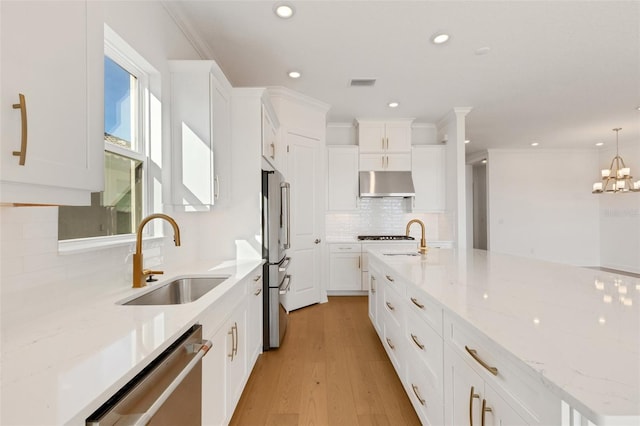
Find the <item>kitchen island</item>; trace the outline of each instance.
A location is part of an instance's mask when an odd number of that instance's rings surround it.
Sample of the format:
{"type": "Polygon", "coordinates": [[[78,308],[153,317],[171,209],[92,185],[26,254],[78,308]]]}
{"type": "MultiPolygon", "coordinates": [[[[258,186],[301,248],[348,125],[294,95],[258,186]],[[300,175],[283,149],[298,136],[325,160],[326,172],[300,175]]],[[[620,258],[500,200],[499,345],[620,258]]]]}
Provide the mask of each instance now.
{"type": "Polygon", "coordinates": [[[640,425],[640,279],[623,275],[477,250],[430,249],[426,256],[413,256],[408,253],[372,250],[369,257],[371,270],[370,317],[423,423],[436,424],[469,424],[486,420],[490,424],[561,424],[640,425]],[[419,384],[419,377],[428,377],[419,384]]]}

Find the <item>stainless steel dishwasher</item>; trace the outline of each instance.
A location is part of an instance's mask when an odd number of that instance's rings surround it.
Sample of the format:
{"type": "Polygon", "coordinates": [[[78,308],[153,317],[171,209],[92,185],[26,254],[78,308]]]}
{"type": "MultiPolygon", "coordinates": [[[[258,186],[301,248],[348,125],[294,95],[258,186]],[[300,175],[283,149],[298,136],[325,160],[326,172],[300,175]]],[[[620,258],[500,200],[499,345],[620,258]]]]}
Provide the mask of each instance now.
{"type": "Polygon", "coordinates": [[[211,341],[202,341],[202,325],[194,325],[90,416],[86,420],[86,425],[172,425],[201,425],[202,358],[211,347],[211,341]]]}

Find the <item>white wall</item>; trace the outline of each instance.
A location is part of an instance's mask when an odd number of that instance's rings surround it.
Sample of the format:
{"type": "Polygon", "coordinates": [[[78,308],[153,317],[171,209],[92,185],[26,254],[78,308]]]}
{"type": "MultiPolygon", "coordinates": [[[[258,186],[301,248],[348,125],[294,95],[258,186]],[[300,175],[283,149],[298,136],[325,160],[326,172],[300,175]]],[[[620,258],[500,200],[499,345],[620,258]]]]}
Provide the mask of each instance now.
{"type": "Polygon", "coordinates": [[[598,169],[596,152],[592,150],[488,150],[487,186],[489,209],[489,250],[499,252],[582,266],[597,266],[599,262],[599,228],[598,197],[590,193],[594,174],[598,169]]]}
{"type": "MultiPolygon", "coordinates": [[[[640,273],[640,193],[626,193],[624,194],[605,194],[593,195],[598,199],[600,235],[600,266],[633,272],[640,273]]],[[[626,166],[631,168],[632,174],[636,180],[640,180],[640,143],[620,143],[619,154],[624,160],[626,166]]],[[[611,160],[615,155],[615,147],[600,151],[598,166],[592,173],[590,183],[595,182],[598,177],[598,170],[609,167],[611,160]]]]}

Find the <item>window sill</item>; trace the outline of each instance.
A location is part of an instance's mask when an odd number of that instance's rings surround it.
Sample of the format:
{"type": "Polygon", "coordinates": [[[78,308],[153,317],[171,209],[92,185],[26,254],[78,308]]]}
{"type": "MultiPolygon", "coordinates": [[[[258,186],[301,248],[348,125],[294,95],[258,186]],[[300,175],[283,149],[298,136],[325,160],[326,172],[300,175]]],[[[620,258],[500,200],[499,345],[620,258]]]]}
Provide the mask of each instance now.
{"type": "MultiPolygon", "coordinates": [[[[64,255],[82,253],[132,245],[136,243],[136,237],[132,234],[120,236],[92,238],[73,240],[58,241],[58,255],[64,255]]],[[[142,238],[144,242],[153,241],[159,241],[166,237],[160,236],[147,236],[142,238]]]]}

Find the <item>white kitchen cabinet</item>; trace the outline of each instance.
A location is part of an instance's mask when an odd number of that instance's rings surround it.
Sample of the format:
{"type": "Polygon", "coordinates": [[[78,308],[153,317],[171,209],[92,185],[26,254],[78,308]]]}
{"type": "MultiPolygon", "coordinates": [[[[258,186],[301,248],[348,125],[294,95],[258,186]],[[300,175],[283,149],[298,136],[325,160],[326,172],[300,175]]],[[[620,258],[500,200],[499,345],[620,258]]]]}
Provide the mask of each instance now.
{"type": "Polygon", "coordinates": [[[359,190],[358,165],[358,146],[329,146],[327,150],[328,154],[328,211],[353,211],[358,209],[359,190]]]}
{"type": "Polygon", "coordinates": [[[286,162],[286,147],[281,144],[278,137],[278,129],[279,125],[278,120],[271,106],[266,103],[262,103],[262,155],[273,168],[282,172],[283,166],[286,162]]]}
{"type": "Polygon", "coordinates": [[[531,424],[524,419],[478,374],[456,353],[448,347],[445,350],[445,378],[446,382],[445,407],[445,424],[476,424],[502,426],[515,425],[526,425],[531,424]]]}
{"type": "Polygon", "coordinates": [[[99,5],[92,2],[2,1],[0,5],[1,79],[2,128],[0,138],[0,202],[46,204],[90,205],[90,192],[101,191],[104,186],[103,66],[104,44],[103,26],[99,5]],[[24,108],[11,107],[19,103],[20,93],[24,96],[24,108]],[[26,149],[22,149],[23,129],[26,129],[26,149]],[[20,165],[21,157],[15,152],[24,152],[24,163],[20,165]]]}
{"type": "Polygon", "coordinates": [[[412,119],[402,120],[376,121],[370,120],[358,120],[358,142],[360,149],[360,153],[375,153],[410,152],[411,148],[411,136],[412,132],[411,127],[412,119]]]}
{"type": "Polygon", "coordinates": [[[381,273],[375,267],[371,266],[368,275],[369,282],[368,297],[368,309],[369,317],[378,335],[381,336],[379,314],[380,310],[379,305],[382,301],[383,283],[381,280],[381,273]]]}
{"type": "Polygon", "coordinates": [[[226,362],[226,410],[228,417],[229,421],[239,400],[245,385],[248,377],[247,362],[247,302],[238,305],[225,325],[219,332],[227,334],[226,347],[226,353],[227,357],[226,362]]]}
{"type": "Polygon", "coordinates": [[[263,320],[263,281],[261,273],[255,273],[248,282],[248,293],[247,330],[247,348],[248,358],[247,356],[248,370],[250,371],[255,363],[259,355],[262,351],[263,343],[263,330],[262,326],[263,320]]]}
{"type": "Polygon", "coordinates": [[[328,290],[333,291],[360,291],[362,287],[361,280],[362,263],[361,254],[361,244],[330,244],[330,258],[329,262],[330,274],[330,280],[328,290]]]}
{"type": "Polygon", "coordinates": [[[172,166],[172,204],[186,211],[203,211],[210,210],[222,193],[225,200],[229,198],[230,180],[230,109],[230,86],[214,61],[186,60],[188,61],[170,61],[171,73],[171,117],[173,161],[172,166]],[[216,174],[217,166],[221,167],[222,174],[216,174]]]}
{"type": "Polygon", "coordinates": [[[369,171],[373,170],[378,171],[411,171],[411,154],[395,153],[397,154],[360,154],[359,169],[362,171],[369,171]]]}
{"type": "Polygon", "coordinates": [[[411,158],[411,169],[415,190],[415,196],[413,202],[413,212],[441,212],[445,210],[445,147],[438,145],[422,145],[413,147],[411,158]]]}

